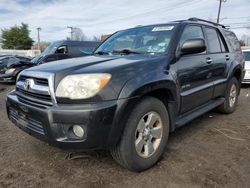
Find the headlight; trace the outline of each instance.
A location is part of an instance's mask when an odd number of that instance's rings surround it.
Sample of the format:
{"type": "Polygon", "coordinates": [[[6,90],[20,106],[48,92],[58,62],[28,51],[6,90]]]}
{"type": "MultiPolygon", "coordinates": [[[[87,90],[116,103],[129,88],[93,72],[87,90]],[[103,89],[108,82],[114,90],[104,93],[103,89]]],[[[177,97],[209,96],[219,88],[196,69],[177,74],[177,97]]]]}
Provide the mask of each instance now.
{"type": "Polygon", "coordinates": [[[11,74],[16,70],[13,68],[11,68],[7,70],[6,69],[5,74],[11,74]]]}
{"type": "Polygon", "coordinates": [[[87,74],[71,75],[67,76],[63,79],[61,81],[58,86],[56,90],[56,97],[59,97],[73,99],[84,99],[92,97],[102,90],[109,81],[111,77],[111,75],[110,74],[102,73],[98,73],[96,74],[87,74]]]}

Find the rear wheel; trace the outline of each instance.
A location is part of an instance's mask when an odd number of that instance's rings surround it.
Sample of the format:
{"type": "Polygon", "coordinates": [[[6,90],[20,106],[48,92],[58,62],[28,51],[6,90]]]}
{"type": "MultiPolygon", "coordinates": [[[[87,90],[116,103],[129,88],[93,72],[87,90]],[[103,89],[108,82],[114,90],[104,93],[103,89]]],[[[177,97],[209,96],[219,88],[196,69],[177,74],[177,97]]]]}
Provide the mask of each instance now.
{"type": "Polygon", "coordinates": [[[219,111],[223,113],[229,114],[235,111],[238,100],[238,97],[240,89],[240,84],[238,80],[234,77],[230,80],[230,81],[227,88],[225,96],[225,102],[221,105],[218,108],[219,111]]]}
{"type": "Polygon", "coordinates": [[[136,105],[134,109],[130,114],[126,124],[126,126],[120,141],[116,147],[111,150],[111,154],[116,161],[123,166],[133,171],[141,171],[149,168],[155,164],[159,159],[163,153],[168,139],[169,129],[169,122],[168,113],[166,108],[164,104],[159,100],[155,98],[151,97],[146,97],[136,105]]]}

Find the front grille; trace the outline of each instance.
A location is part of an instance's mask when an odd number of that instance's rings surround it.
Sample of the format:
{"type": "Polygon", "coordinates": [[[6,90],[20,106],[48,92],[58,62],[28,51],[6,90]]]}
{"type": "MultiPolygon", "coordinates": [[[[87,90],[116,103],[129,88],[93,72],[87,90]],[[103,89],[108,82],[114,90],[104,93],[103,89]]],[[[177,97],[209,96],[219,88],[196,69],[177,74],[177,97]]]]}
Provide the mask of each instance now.
{"type": "Polygon", "coordinates": [[[54,104],[53,103],[49,88],[49,81],[47,77],[46,76],[42,77],[41,76],[37,77],[35,77],[36,73],[35,73],[30,76],[31,75],[20,75],[17,82],[16,87],[16,93],[20,101],[26,103],[30,103],[31,105],[35,105],[39,107],[46,107],[51,106],[54,104]]]}
{"type": "Polygon", "coordinates": [[[46,95],[35,93],[29,92],[22,89],[17,88],[16,91],[17,89],[18,93],[22,93],[22,94],[32,98],[36,98],[37,99],[46,101],[51,102],[51,97],[50,95],[46,95]]]}
{"type": "Polygon", "coordinates": [[[40,134],[45,135],[42,123],[41,122],[29,117],[26,117],[25,119],[20,116],[16,110],[10,108],[9,111],[9,115],[11,119],[12,119],[23,126],[35,132],[40,134]]]}
{"type": "Polygon", "coordinates": [[[41,85],[46,86],[50,85],[48,84],[48,80],[44,78],[37,78],[33,77],[23,76],[22,75],[19,77],[19,81],[25,81],[27,79],[31,78],[36,82],[34,83],[41,85]]]}

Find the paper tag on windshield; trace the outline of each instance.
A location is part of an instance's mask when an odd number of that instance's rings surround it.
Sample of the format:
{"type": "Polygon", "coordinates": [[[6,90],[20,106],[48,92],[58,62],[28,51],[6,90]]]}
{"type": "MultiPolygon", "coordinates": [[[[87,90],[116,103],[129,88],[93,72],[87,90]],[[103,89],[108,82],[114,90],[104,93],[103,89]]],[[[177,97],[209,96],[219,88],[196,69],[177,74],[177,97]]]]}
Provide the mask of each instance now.
{"type": "Polygon", "coordinates": [[[151,30],[154,31],[168,31],[173,29],[175,27],[173,26],[163,26],[159,27],[155,27],[151,30]]]}

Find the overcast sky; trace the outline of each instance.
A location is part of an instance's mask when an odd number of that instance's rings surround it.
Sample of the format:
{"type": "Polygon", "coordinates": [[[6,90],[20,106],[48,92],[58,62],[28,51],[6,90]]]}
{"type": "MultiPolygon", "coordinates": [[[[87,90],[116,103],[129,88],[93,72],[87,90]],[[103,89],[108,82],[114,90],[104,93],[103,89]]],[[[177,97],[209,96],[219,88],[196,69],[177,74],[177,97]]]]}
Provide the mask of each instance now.
{"type": "MultiPolygon", "coordinates": [[[[197,17],[205,19],[216,20],[219,0],[0,0],[0,29],[8,28],[14,25],[20,25],[21,22],[27,23],[31,31],[31,35],[34,41],[37,41],[37,35],[36,28],[41,26],[41,41],[53,41],[63,39],[70,36],[68,26],[79,27],[86,35],[90,37],[94,35],[99,36],[102,34],[108,34],[123,29],[140,25],[159,23],[163,23],[169,21],[182,19],[186,19],[190,17],[197,17]]],[[[250,29],[238,28],[242,26],[250,26],[250,0],[228,0],[222,6],[221,16],[223,24],[230,24],[236,33],[240,37],[244,34],[250,35],[250,29]]]]}

